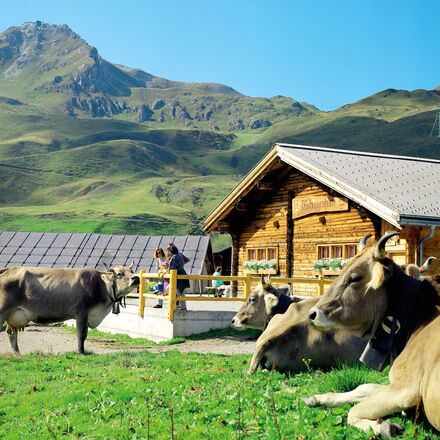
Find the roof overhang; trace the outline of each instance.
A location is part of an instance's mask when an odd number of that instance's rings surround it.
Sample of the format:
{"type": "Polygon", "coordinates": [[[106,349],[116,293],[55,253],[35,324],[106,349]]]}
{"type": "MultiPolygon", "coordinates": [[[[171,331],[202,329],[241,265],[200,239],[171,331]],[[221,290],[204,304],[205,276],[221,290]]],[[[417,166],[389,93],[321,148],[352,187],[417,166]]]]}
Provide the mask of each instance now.
{"type": "MultiPolygon", "coordinates": [[[[259,180],[266,174],[269,167],[278,160],[287,164],[324,185],[330,188],[373,213],[399,229],[404,225],[425,226],[440,225],[440,218],[418,216],[405,216],[385,204],[379,199],[366,194],[349,183],[341,180],[320,168],[288,151],[292,147],[322,150],[328,149],[302,145],[275,143],[272,148],[243,179],[233,190],[215,209],[206,219],[204,223],[204,230],[208,233],[219,228],[221,221],[229,215],[239,201],[245,197],[259,180]]],[[[344,150],[327,150],[335,152],[347,152],[344,150]]],[[[361,153],[367,156],[369,153],[361,153]]]]}
{"type": "Polygon", "coordinates": [[[211,232],[217,229],[221,220],[227,216],[234,208],[234,207],[254,186],[261,178],[267,168],[272,164],[276,162],[278,155],[276,149],[273,147],[250,171],[237,185],[231,192],[214,210],[205,220],[203,227],[205,232],[211,232]]]}
{"type": "Polygon", "coordinates": [[[274,148],[277,152],[277,156],[284,162],[288,164],[323,184],[329,187],[372,212],[396,227],[401,228],[399,220],[401,215],[388,207],[380,203],[378,200],[366,195],[360,191],[344,182],[342,182],[331,175],[312,165],[308,162],[287,153],[281,145],[275,144],[274,148]]]}

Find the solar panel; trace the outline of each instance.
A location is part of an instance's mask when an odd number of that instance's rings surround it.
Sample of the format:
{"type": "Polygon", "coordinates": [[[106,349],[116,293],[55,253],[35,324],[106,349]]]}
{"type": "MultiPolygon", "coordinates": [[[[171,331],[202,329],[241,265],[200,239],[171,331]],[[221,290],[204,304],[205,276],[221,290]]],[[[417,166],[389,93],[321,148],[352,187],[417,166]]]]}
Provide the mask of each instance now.
{"type": "Polygon", "coordinates": [[[2,232],[2,234],[0,236],[0,246],[5,246],[8,244],[15,234],[16,233],[12,232],[6,231],[8,232],[2,232]]]}
{"type": "Polygon", "coordinates": [[[66,268],[69,263],[70,263],[71,259],[71,257],[69,256],[61,256],[56,259],[56,264],[65,266],[66,268]]]}
{"type": "Polygon", "coordinates": [[[47,267],[51,267],[54,262],[55,264],[55,257],[53,256],[44,256],[41,260],[39,264],[41,266],[47,267]]]}
{"type": "Polygon", "coordinates": [[[188,239],[186,240],[185,249],[190,250],[197,250],[199,246],[200,241],[200,237],[196,236],[188,236],[188,239]]]}
{"type": "Polygon", "coordinates": [[[78,249],[70,248],[65,248],[61,250],[61,254],[60,255],[64,256],[68,256],[72,257],[76,254],[77,250],[78,249]]]}
{"type": "Polygon", "coordinates": [[[41,255],[30,255],[26,258],[25,263],[27,265],[37,265],[40,261],[42,257],[41,255]]]}
{"type": "Polygon", "coordinates": [[[16,254],[16,253],[18,249],[17,247],[5,247],[2,252],[2,254],[7,255],[11,255],[9,256],[16,254]]]}
{"type": "Polygon", "coordinates": [[[180,237],[175,237],[173,242],[176,247],[181,251],[184,247],[186,243],[186,237],[178,236],[180,237]]]}
{"type": "Polygon", "coordinates": [[[90,234],[87,238],[83,245],[83,248],[86,249],[94,248],[99,238],[99,235],[97,234],[90,234]]]}
{"type": "Polygon", "coordinates": [[[42,256],[46,254],[48,247],[37,247],[32,250],[32,255],[38,255],[42,256]]]}
{"type": "Polygon", "coordinates": [[[56,256],[60,255],[60,254],[62,250],[61,248],[49,247],[46,252],[46,255],[49,256],[56,256]]]}
{"type": "Polygon", "coordinates": [[[59,233],[56,238],[52,244],[53,247],[64,248],[67,243],[69,240],[72,234],[68,233],[59,233]]]}
{"type": "Polygon", "coordinates": [[[187,273],[200,273],[204,263],[206,249],[209,243],[209,237],[183,236],[154,236],[87,234],[81,233],[35,233],[3,231],[0,235],[0,267],[25,265],[27,266],[64,267],[95,267],[99,265],[101,270],[105,270],[102,262],[112,265],[129,265],[133,259],[136,269],[145,269],[149,271],[157,270],[153,264],[153,255],[156,248],[160,246],[165,250],[169,243],[174,243],[191,261],[186,266],[187,273]],[[198,251],[196,245],[200,243],[198,251]]]}
{"type": "Polygon", "coordinates": [[[141,249],[141,250],[145,249],[150,240],[148,239],[151,237],[148,237],[138,236],[135,243],[133,245],[132,249],[137,249],[137,250],[141,249]]]}
{"type": "Polygon", "coordinates": [[[11,257],[10,262],[15,264],[17,265],[21,265],[25,262],[26,258],[26,256],[22,255],[15,255],[11,257]]]}
{"type": "Polygon", "coordinates": [[[89,234],[79,233],[74,233],[76,234],[72,234],[70,238],[64,247],[78,249],[83,242],[87,236],[89,234]]]}
{"type": "Polygon", "coordinates": [[[124,236],[123,240],[120,246],[120,249],[132,249],[134,244],[138,238],[138,236],[134,235],[126,235],[128,236],[124,236]]]}
{"type": "Polygon", "coordinates": [[[38,244],[39,247],[47,247],[51,246],[56,237],[57,234],[55,233],[44,233],[41,239],[38,244]]]}
{"type": "MultiPolygon", "coordinates": [[[[146,248],[147,249],[152,252],[159,247],[163,247],[160,244],[161,240],[161,237],[150,237],[150,239],[148,241],[146,248]]],[[[164,251],[166,247],[167,246],[165,246],[164,251]]]]}
{"type": "Polygon", "coordinates": [[[98,239],[94,247],[97,249],[102,249],[102,250],[106,248],[111,238],[111,236],[105,235],[99,235],[98,239]]]}
{"type": "Polygon", "coordinates": [[[14,246],[19,247],[24,242],[26,238],[29,234],[28,232],[17,232],[11,239],[8,244],[8,246],[14,246]]]}
{"type": "Polygon", "coordinates": [[[108,248],[118,249],[121,245],[122,241],[123,241],[124,237],[123,235],[112,235],[110,240],[108,244],[107,245],[108,248]]]}
{"type": "Polygon", "coordinates": [[[33,248],[27,247],[21,247],[17,249],[16,254],[19,255],[26,255],[26,256],[32,253],[33,248]]]}
{"type": "Polygon", "coordinates": [[[26,247],[32,248],[35,247],[42,237],[43,234],[41,233],[30,233],[21,245],[21,246],[26,247]]]}

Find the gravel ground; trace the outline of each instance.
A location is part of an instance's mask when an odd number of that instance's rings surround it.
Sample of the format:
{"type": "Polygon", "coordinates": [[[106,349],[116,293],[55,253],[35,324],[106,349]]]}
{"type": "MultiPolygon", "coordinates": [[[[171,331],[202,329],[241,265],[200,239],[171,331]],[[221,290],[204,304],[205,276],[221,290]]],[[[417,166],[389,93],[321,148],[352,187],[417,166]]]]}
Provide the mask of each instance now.
{"type": "MultiPolygon", "coordinates": [[[[163,352],[173,350],[178,350],[182,352],[188,352],[209,353],[229,355],[240,354],[252,354],[255,346],[255,341],[246,336],[227,336],[220,338],[216,338],[200,340],[191,340],[184,343],[167,346],[160,346],[148,348],[131,347],[123,346],[115,342],[109,341],[100,341],[86,340],[85,347],[86,351],[98,354],[110,353],[127,350],[147,350],[153,352],[163,352]]],[[[76,351],[76,336],[66,332],[62,329],[58,327],[44,326],[27,326],[24,332],[20,332],[18,338],[19,347],[22,354],[37,352],[55,354],[76,351]]],[[[12,352],[6,332],[0,332],[0,355],[10,354],[12,352]]]]}

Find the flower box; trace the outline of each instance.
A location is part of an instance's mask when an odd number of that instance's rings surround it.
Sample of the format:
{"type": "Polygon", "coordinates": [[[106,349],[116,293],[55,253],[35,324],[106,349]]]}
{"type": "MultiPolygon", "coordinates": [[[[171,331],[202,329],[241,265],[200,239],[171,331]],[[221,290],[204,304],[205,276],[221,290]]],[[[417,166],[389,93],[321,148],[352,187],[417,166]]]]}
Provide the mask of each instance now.
{"type": "Polygon", "coordinates": [[[336,258],[323,258],[314,262],[314,267],[313,265],[314,270],[323,271],[324,274],[331,274],[328,272],[333,272],[333,274],[339,274],[342,269],[347,263],[350,259],[336,258]]]}
{"type": "Polygon", "coordinates": [[[277,274],[277,264],[276,260],[250,260],[243,262],[243,266],[246,272],[257,274],[277,274]]]}

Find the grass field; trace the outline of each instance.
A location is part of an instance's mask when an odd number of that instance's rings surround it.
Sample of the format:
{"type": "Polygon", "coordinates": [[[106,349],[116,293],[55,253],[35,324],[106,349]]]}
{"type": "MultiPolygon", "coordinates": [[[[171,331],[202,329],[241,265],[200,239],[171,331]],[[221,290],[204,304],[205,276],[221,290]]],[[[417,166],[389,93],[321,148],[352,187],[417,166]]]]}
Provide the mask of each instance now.
{"type": "MultiPolygon", "coordinates": [[[[99,439],[109,438],[132,439],[146,438],[157,439],[324,439],[369,439],[376,438],[345,426],[348,406],[327,410],[307,408],[301,399],[313,393],[333,390],[344,391],[366,381],[386,382],[386,374],[374,372],[361,367],[339,368],[329,372],[313,371],[289,377],[273,372],[259,372],[253,376],[245,374],[249,361],[249,356],[233,356],[186,354],[174,350],[167,353],[127,352],[110,355],[74,355],[52,356],[40,355],[0,358],[0,371],[5,372],[0,378],[0,439],[21,439],[76,438],[99,439]]],[[[404,424],[406,430],[403,438],[431,439],[439,437],[426,425],[414,425],[410,419],[393,418],[404,424]]]]}

